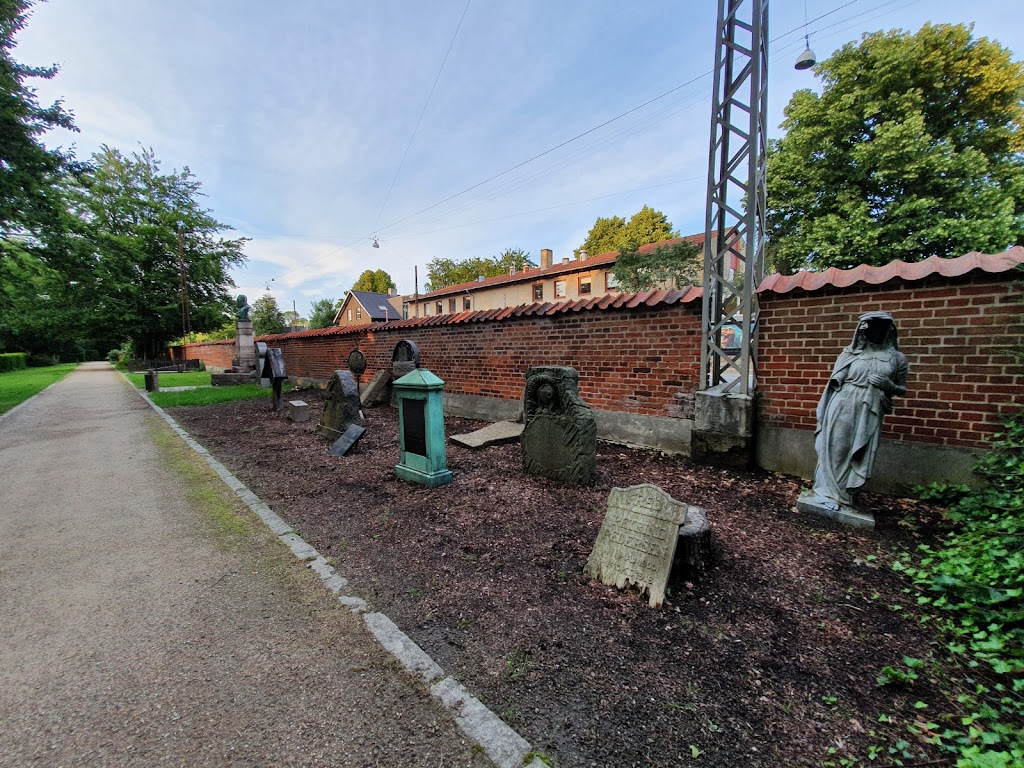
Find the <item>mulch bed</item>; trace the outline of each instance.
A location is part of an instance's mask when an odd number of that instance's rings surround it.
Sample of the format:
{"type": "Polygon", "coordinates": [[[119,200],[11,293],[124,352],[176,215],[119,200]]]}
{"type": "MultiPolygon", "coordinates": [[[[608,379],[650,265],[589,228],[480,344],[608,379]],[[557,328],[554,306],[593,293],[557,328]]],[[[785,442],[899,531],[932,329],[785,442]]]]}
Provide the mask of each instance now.
{"type": "MultiPolygon", "coordinates": [[[[392,470],[399,460],[396,409],[368,410],[368,431],[350,456],[333,458],[314,431],[323,406],[319,392],[306,390],[312,421],[294,425],[262,400],[172,410],[172,416],[329,559],[374,609],[385,612],[428,653],[559,766],[809,766],[867,753],[869,746],[909,736],[905,727],[917,718],[916,701],[943,706],[936,680],[921,679],[910,692],[876,685],[879,669],[906,656],[927,657],[931,638],[916,618],[903,578],[877,562],[900,546],[911,547],[932,537],[939,525],[939,511],[914,501],[865,495],[879,525],[869,534],[796,514],[794,508],[800,485],[795,478],[758,471],[724,471],[696,465],[685,458],[599,443],[595,484],[581,489],[523,474],[518,444],[473,451],[448,444],[448,463],[456,482],[433,490],[400,481],[392,470]],[[651,610],[642,596],[589,581],[581,574],[603,519],[610,488],[652,482],[680,500],[706,508],[720,552],[718,564],[698,580],[674,583],[663,609],[651,610]],[[883,712],[894,722],[877,722],[883,712]]],[[[478,429],[482,423],[448,417],[448,435],[478,429]]],[[[939,757],[925,746],[913,744],[919,761],[939,757]]]]}

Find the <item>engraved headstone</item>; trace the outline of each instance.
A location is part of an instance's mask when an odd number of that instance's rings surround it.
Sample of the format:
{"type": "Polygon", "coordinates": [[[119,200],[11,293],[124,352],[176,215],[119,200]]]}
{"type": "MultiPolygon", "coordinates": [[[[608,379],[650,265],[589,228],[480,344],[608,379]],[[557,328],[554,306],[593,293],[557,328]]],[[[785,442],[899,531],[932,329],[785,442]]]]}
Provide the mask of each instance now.
{"type": "Polygon", "coordinates": [[[353,424],[361,424],[362,420],[357,384],[351,370],[336,370],[327,389],[327,399],[320,422],[317,428],[317,433],[333,441],[338,439],[353,424]]]}
{"type": "Polygon", "coordinates": [[[663,603],[681,526],[685,524],[691,509],[697,514],[701,510],[678,501],[656,486],[648,483],[627,488],[613,488],[609,496],[608,509],[593,550],[585,568],[585,574],[589,577],[621,589],[629,584],[649,594],[649,607],[658,608],[663,603]]]}
{"type": "Polygon", "coordinates": [[[407,374],[413,370],[419,367],[421,360],[419,349],[415,342],[406,339],[398,342],[393,350],[392,359],[392,377],[397,379],[407,374]]]}
{"type": "Polygon", "coordinates": [[[524,428],[521,439],[524,472],[574,484],[590,483],[594,473],[596,457],[596,423],[593,413],[580,397],[578,391],[578,373],[574,368],[562,366],[529,367],[524,395],[524,428]]]}
{"type": "Polygon", "coordinates": [[[351,424],[345,431],[331,446],[327,451],[332,455],[341,457],[346,455],[366,432],[366,428],[357,424],[351,424]]]}
{"type": "Polygon", "coordinates": [[[276,412],[282,409],[283,405],[282,388],[287,376],[282,350],[278,348],[267,348],[263,369],[260,374],[260,378],[269,378],[272,384],[273,396],[272,410],[276,412]]]}

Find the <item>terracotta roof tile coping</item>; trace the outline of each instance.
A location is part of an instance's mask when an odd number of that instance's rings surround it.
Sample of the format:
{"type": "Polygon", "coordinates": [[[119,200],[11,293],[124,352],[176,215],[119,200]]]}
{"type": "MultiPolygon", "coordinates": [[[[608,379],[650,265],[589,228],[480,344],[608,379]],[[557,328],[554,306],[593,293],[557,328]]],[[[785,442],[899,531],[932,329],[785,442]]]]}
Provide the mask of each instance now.
{"type": "Polygon", "coordinates": [[[957,277],[976,270],[992,273],[1006,272],[1024,263],[1024,246],[1015,246],[1001,253],[985,254],[975,251],[956,258],[944,258],[933,256],[918,262],[908,263],[897,259],[881,267],[861,265],[851,269],[830,268],[821,272],[802,271],[789,275],[774,274],[764,279],[758,287],[758,292],[786,293],[799,288],[809,292],[830,286],[844,288],[860,282],[875,286],[897,278],[907,281],[916,281],[937,274],[947,277],[957,277]]]}

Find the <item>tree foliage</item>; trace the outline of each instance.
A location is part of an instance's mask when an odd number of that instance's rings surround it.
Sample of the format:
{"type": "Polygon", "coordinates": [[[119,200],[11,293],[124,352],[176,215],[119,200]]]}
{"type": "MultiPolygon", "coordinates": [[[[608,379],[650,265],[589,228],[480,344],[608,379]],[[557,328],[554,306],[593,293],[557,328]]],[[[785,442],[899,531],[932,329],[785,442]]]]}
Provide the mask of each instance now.
{"type": "Polygon", "coordinates": [[[253,326],[253,334],[257,336],[284,333],[287,329],[285,318],[278,305],[276,299],[268,292],[256,300],[252,306],[250,315],[253,326]]]}
{"type": "Polygon", "coordinates": [[[1010,52],[992,40],[972,38],[972,27],[961,25],[925,25],[916,35],[898,31],[865,35],[859,44],[848,44],[815,69],[824,84],[821,95],[802,89],[793,96],[785,111],[785,138],[770,142],[768,157],[768,233],[775,266],[783,273],[802,268],[848,267],[863,263],[881,265],[897,257],[912,262],[934,254],[950,258],[973,250],[998,251],[1024,238],[1024,64],[1012,61],[1010,52]]]}
{"type": "Polygon", "coordinates": [[[505,249],[493,257],[476,257],[460,261],[446,258],[436,257],[428,263],[426,291],[435,291],[449,286],[476,280],[480,275],[491,277],[509,273],[513,270],[520,271],[525,267],[532,265],[529,252],[517,247],[505,249]]]}
{"type": "Polygon", "coordinates": [[[582,250],[586,250],[590,256],[617,251],[624,251],[644,245],[678,237],[679,233],[673,230],[672,225],[664,213],[646,205],[627,220],[619,216],[605,217],[598,217],[582,245],[573,250],[577,258],[582,250]]]}
{"type": "Polygon", "coordinates": [[[201,185],[187,168],[163,174],[152,150],[145,149],[129,156],[105,146],[93,158],[94,169],[80,176],[68,191],[73,221],[69,226],[74,236],[67,240],[66,262],[78,275],[86,294],[77,309],[101,346],[107,347],[126,337],[135,340],[137,351],[153,357],[161,353],[165,342],[182,334],[180,272],[183,264],[187,286],[191,329],[198,332],[213,330],[222,325],[233,304],[228,289],[234,285],[228,273],[229,267],[243,263],[244,238],[229,240],[218,235],[229,227],[216,221],[199,203],[201,185]],[[178,230],[182,231],[180,255],[178,230]]]}
{"type": "Polygon", "coordinates": [[[333,325],[336,312],[336,303],[334,299],[329,298],[325,298],[313,302],[310,309],[309,320],[308,325],[309,329],[327,328],[333,325]]]}
{"type": "Polygon", "coordinates": [[[350,290],[365,291],[384,294],[388,294],[391,290],[396,289],[396,285],[390,275],[382,269],[376,270],[364,270],[350,290]]]}
{"type": "Polygon", "coordinates": [[[641,251],[639,245],[633,244],[620,251],[612,270],[621,290],[628,292],[635,292],[647,290],[665,285],[673,285],[677,287],[701,284],[703,248],[685,240],[670,245],[661,246],[645,251],[641,251]]]}

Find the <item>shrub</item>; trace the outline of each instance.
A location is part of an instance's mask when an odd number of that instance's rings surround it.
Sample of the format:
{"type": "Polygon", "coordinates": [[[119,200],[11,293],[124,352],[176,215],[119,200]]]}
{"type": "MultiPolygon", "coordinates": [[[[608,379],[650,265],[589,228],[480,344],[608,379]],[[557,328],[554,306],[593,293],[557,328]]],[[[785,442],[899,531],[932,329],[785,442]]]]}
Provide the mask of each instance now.
{"type": "Polygon", "coordinates": [[[27,367],[27,353],[21,352],[16,353],[4,353],[0,354],[0,372],[10,371],[23,369],[27,367]]]}
{"type": "Polygon", "coordinates": [[[61,360],[59,355],[43,353],[45,354],[34,354],[27,357],[27,365],[30,367],[48,367],[60,364],[61,360]]]}

